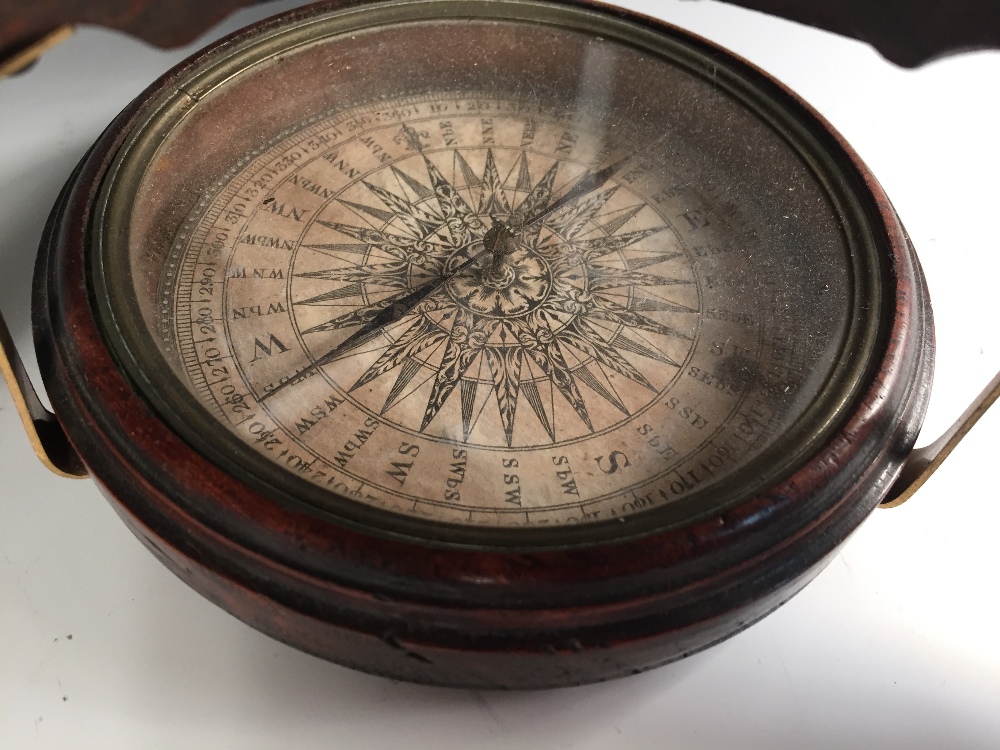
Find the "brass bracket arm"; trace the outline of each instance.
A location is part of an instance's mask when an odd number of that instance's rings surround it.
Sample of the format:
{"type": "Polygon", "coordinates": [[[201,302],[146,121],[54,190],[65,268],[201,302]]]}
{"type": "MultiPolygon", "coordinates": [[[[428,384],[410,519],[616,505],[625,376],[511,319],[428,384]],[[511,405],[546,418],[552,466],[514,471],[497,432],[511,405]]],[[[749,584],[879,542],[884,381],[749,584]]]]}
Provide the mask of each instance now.
{"type": "Polygon", "coordinates": [[[70,443],[56,417],[42,405],[30,381],[3,317],[0,314],[0,369],[11,393],[16,408],[36,454],[45,466],[58,475],[71,478],[86,478],[88,474],[83,462],[70,443]]]}
{"type": "Polygon", "coordinates": [[[48,33],[7,57],[0,55],[0,79],[22,72],[32,65],[42,55],[67,39],[74,33],[74,27],[69,24],[65,24],[48,33]]]}
{"type": "Polygon", "coordinates": [[[1000,372],[990,383],[961,416],[944,434],[932,443],[922,448],[914,449],[908,457],[896,482],[880,505],[883,509],[896,507],[906,502],[926,481],[938,468],[981,417],[1000,396],[1000,372]]]}

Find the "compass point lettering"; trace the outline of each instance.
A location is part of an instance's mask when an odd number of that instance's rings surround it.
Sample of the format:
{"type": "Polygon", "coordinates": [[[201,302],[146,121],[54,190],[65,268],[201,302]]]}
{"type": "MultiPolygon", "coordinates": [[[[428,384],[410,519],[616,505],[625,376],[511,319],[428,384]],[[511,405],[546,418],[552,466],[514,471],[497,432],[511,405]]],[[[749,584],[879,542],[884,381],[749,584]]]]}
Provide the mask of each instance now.
{"type": "MultiPolygon", "coordinates": [[[[629,457],[624,452],[615,450],[608,456],[599,456],[594,459],[601,472],[608,475],[613,474],[624,468],[628,468],[631,464],[629,457]],[[603,463],[606,457],[609,465],[605,469],[603,463]]],[[[643,425],[644,428],[649,426],[643,425]]]]}
{"type": "Polygon", "coordinates": [[[360,139],[360,142],[366,146],[374,157],[381,163],[386,163],[392,160],[393,157],[387,152],[383,146],[376,142],[374,136],[369,136],[360,139]]]}
{"type": "Polygon", "coordinates": [[[691,209],[681,214],[686,221],[690,230],[698,230],[708,226],[710,223],[709,219],[699,210],[695,209],[691,209]]]}
{"type": "Polygon", "coordinates": [[[298,186],[307,192],[311,193],[325,200],[333,197],[337,193],[333,188],[326,187],[311,179],[293,173],[289,178],[290,183],[298,186]]]}
{"type": "Polygon", "coordinates": [[[274,353],[286,353],[290,349],[282,343],[272,332],[265,343],[258,338],[254,338],[254,355],[250,362],[252,363],[258,361],[263,356],[271,357],[274,353]]]}
{"type": "Polygon", "coordinates": [[[332,395],[322,403],[310,409],[309,414],[294,422],[295,427],[299,435],[303,435],[318,424],[322,420],[333,414],[339,406],[343,404],[344,400],[332,395]]]}
{"type": "Polygon", "coordinates": [[[570,155],[580,139],[579,134],[569,131],[565,131],[561,136],[555,151],[557,155],[564,158],[570,155]]]}
{"type": "Polygon", "coordinates": [[[266,210],[281,217],[291,219],[296,222],[301,222],[309,211],[303,210],[291,205],[284,203],[280,203],[273,201],[268,205],[266,210]]]}
{"type": "Polygon", "coordinates": [[[491,118],[481,118],[482,138],[482,143],[486,146],[492,146],[496,145],[494,124],[494,120],[491,118]]]}
{"type": "Polygon", "coordinates": [[[293,241],[288,240],[273,236],[261,235],[247,233],[241,236],[238,240],[243,244],[250,245],[254,245],[265,248],[276,249],[291,251],[295,250],[295,245],[293,241]]]}
{"type": "Polygon", "coordinates": [[[363,426],[357,429],[352,436],[333,457],[333,461],[340,469],[344,469],[351,460],[355,457],[357,453],[367,442],[375,432],[379,425],[379,421],[369,416],[364,422],[363,426]]]}
{"type": "MultiPolygon", "coordinates": [[[[282,302],[271,303],[266,306],[262,305],[254,305],[237,308],[232,308],[232,320],[244,319],[250,317],[260,317],[287,312],[282,302]]],[[[276,339],[275,344],[281,344],[276,339]]]]}
{"type": "Polygon", "coordinates": [[[646,439],[647,444],[651,447],[663,458],[672,458],[678,455],[678,451],[670,445],[666,439],[655,432],[653,427],[647,423],[637,428],[638,434],[646,439]]]}
{"type": "Polygon", "coordinates": [[[444,498],[446,502],[455,503],[461,502],[461,494],[460,489],[465,480],[468,461],[468,451],[465,449],[453,449],[451,454],[452,460],[446,481],[446,489],[444,493],[444,498]]]}

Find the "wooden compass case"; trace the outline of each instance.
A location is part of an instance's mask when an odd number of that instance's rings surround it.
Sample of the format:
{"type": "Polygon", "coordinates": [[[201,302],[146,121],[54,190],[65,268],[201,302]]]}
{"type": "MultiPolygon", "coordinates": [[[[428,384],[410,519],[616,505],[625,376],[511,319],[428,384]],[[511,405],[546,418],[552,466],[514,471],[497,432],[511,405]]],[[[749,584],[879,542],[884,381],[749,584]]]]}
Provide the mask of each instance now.
{"type": "MultiPolygon", "coordinates": [[[[415,521],[366,509],[330,511],[295,496],[294,486],[270,481],[268,471],[244,471],[242,461],[171,422],[170,402],[129,362],[129,339],[109,326],[106,249],[128,235],[130,216],[110,197],[123,175],[124,155],[170,106],[184,106],[203,120],[187,153],[191,165],[154,164],[177,171],[152,183],[180,204],[149,195],[150,215],[133,220],[164,227],[168,243],[196,202],[247,148],[239,137],[269,138],[287,125],[330,108],[330,68],[317,65],[322,44],[281,47],[291,36],[313,34],[332,18],[390,18],[390,12],[435,14],[433,3],[338,3],[289,13],[227,38],[165,75],[120,115],[77,168],[52,212],[37,262],[34,304],[36,346],[47,391],[70,440],[126,524],[163,563],[199,592],[252,626],[300,649],[358,669],[418,682],[479,687],[547,687],[609,679],[682,658],[738,632],[787,601],[817,573],[888,491],[914,441],[926,405],[933,350],[930,308],[919,266],[887,197],[854,152],[816,113],[767,75],[709,43],[658,22],[611,9],[566,3],[448,3],[449,25],[467,18],[499,23],[491,37],[472,35],[439,50],[430,78],[444,61],[482,87],[495,78],[525,80],[545,68],[513,34],[539,34],[565,17],[582,18],[574,33],[632,34],[625,42],[648,56],[666,55],[700,86],[709,80],[798,148],[803,148],[841,206],[842,232],[875,281],[854,296],[858,317],[869,325],[842,354],[854,374],[827,399],[824,414],[775,447],[777,457],[756,479],[721,485],[723,500],[677,513],[638,513],[628,520],[544,535],[505,529],[484,532],[415,521]],[[213,100],[213,65],[256,55],[280,60],[266,75],[251,72],[213,100]],[[513,30],[500,17],[515,11],[526,15],[513,30]],[[239,120],[245,109],[254,109],[253,121],[239,120]]],[[[411,65],[419,78],[421,60],[366,57],[367,73],[352,73],[341,59],[337,93],[367,85],[373,67],[411,65]]],[[[568,70],[584,45],[545,48],[555,70],[568,70]]],[[[733,137],[734,161],[755,148],[733,137]]]]}

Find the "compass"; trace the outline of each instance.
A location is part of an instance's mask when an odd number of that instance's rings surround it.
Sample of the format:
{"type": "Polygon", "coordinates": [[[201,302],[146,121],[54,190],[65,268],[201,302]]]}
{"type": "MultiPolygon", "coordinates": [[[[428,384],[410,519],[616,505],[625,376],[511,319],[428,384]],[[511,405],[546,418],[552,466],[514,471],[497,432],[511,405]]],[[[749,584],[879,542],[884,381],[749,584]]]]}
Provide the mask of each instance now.
{"type": "Polygon", "coordinates": [[[421,1],[320,6],[266,22],[210,48],[170,73],[127,109],[85,159],[59,199],[43,243],[36,294],[40,363],[55,410],[74,450],[56,464],[74,474],[77,453],[139,537],[185,581],[255,627],[312,653],[368,671],[438,684],[539,687],[617,677],[685,656],[747,627],[800,589],[893,487],[925,410],[932,354],[929,303],[916,259],[887,198],[848,146],[809,108],[765,75],[710,44],[648,19],[576,3],[421,1]]]}

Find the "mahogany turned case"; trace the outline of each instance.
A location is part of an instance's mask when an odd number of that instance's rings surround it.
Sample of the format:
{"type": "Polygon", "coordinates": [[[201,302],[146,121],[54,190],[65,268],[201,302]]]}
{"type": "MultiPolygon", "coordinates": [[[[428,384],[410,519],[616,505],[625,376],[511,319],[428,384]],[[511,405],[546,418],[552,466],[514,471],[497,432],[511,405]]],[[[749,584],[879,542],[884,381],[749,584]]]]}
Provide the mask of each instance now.
{"type": "Polygon", "coordinates": [[[126,523],[160,560],[191,586],[254,627],[301,649],[352,667],[418,682],[483,687],[547,687],[626,675],[686,656],[738,632],[782,604],[810,580],[889,491],[915,439],[927,400],[933,350],[930,309],[920,268],[887,197],[854,152],[822,118],[769,76],[709,43],[651,19],[600,5],[567,2],[418,0],[322,4],[266,21],[215,44],[165,75],[122,113],[82,161],[54,208],[39,254],[34,299],[37,350],[47,390],[69,440],[126,523]]]}

